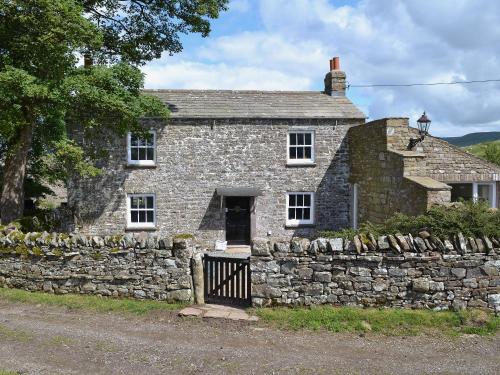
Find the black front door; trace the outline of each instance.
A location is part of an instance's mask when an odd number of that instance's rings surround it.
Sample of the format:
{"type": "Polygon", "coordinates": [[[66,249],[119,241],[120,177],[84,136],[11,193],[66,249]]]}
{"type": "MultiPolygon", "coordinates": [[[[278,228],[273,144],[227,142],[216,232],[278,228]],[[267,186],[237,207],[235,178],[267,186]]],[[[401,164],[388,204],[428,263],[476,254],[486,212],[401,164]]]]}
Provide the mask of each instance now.
{"type": "Polygon", "coordinates": [[[250,197],[226,197],[226,239],[230,245],[246,245],[250,244],[250,197]]]}

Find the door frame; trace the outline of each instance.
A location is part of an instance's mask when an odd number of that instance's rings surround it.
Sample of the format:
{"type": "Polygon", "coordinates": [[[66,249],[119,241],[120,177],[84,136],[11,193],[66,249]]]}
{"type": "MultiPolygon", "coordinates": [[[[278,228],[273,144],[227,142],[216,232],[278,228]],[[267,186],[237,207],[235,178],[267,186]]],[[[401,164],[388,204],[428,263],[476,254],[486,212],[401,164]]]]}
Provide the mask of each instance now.
{"type": "MultiPolygon", "coordinates": [[[[248,245],[250,245],[252,241],[255,237],[256,231],[256,197],[252,196],[243,196],[242,198],[249,198],[250,218],[250,236],[248,245]]],[[[226,204],[226,200],[229,196],[223,196],[223,202],[222,206],[224,230],[224,237],[227,242],[226,234],[227,236],[227,227],[226,210],[227,206],[226,204]]],[[[241,245],[244,246],[246,245],[241,245]]]]}

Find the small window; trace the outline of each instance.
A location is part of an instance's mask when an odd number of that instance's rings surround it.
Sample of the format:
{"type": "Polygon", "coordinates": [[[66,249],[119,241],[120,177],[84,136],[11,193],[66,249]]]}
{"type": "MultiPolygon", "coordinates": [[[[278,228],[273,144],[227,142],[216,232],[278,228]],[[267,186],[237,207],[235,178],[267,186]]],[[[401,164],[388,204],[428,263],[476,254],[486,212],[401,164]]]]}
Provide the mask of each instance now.
{"type": "Polygon", "coordinates": [[[156,135],[154,131],[150,131],[148,136],[141,136],[131,133],[128,134],[128,164],[135,165],[155,165],[156,153],[156,135]]]}
{"type": "Polygon", "coordinates": [[[314,193],[304,193],[287,193],[287,225],[295,226],[305,224],[314,224],[314,193]]]}
{"type": "Polygon", "coordinates": [[[301,163],[305,164],[314,162],[314,132],[310,131],[305,131],[295,132],[288,132],[288,162],[292,164],[297,163],[301,163]]]}
{"type": "Polygon", "coordinates": [[[155,227],[156,218],[155,211],[155,196],[151,194],[144,195],[140,194],[132,194],[128,196],[128,227],[146,228],[151,227],[149,228],[155,227]]]}
{"type": "Polygon", "coordinates": [[[451,201],[454,202],[462,200],[484,201],[487,202],[490,207],[496,208],[496,184],[493,182],[473,182],[471,183],[447,183],[452,187],[451,194],[451,201]]]}

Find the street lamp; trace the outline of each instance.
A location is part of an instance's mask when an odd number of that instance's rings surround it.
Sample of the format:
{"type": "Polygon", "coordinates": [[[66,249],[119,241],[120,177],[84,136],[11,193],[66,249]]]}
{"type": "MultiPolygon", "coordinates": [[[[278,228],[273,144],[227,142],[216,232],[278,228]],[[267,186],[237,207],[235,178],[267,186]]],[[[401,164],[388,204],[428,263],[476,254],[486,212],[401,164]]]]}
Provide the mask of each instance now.
{"type": "Polygon", "coordinates": [[[410,138],[409,144],[408,147],[409,150],[413,149],[417,144],[423,141],[426,135],[428,135],[428,131],[431,123],[431,120],[429,119],[424,111],[420,118],[417,120],[417,124],[419,132],[419,137],[417,138],[410,138]]]}

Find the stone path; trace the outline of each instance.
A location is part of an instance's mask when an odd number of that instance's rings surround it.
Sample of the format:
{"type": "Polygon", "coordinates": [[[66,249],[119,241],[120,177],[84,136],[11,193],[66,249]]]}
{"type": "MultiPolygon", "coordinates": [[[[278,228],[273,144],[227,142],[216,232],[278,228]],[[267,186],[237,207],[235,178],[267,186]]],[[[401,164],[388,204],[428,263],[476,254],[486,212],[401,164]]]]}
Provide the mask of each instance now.
{"type": "Polygon", "coordinates": [[[185,316],[207,318],[226,319],[238,321],[258,321],[258,316],[249,315],[244,309],[221,305],[207,304],[205,305],[195,305],[185,308],[179,312],[179,316],[185,316]]]}

